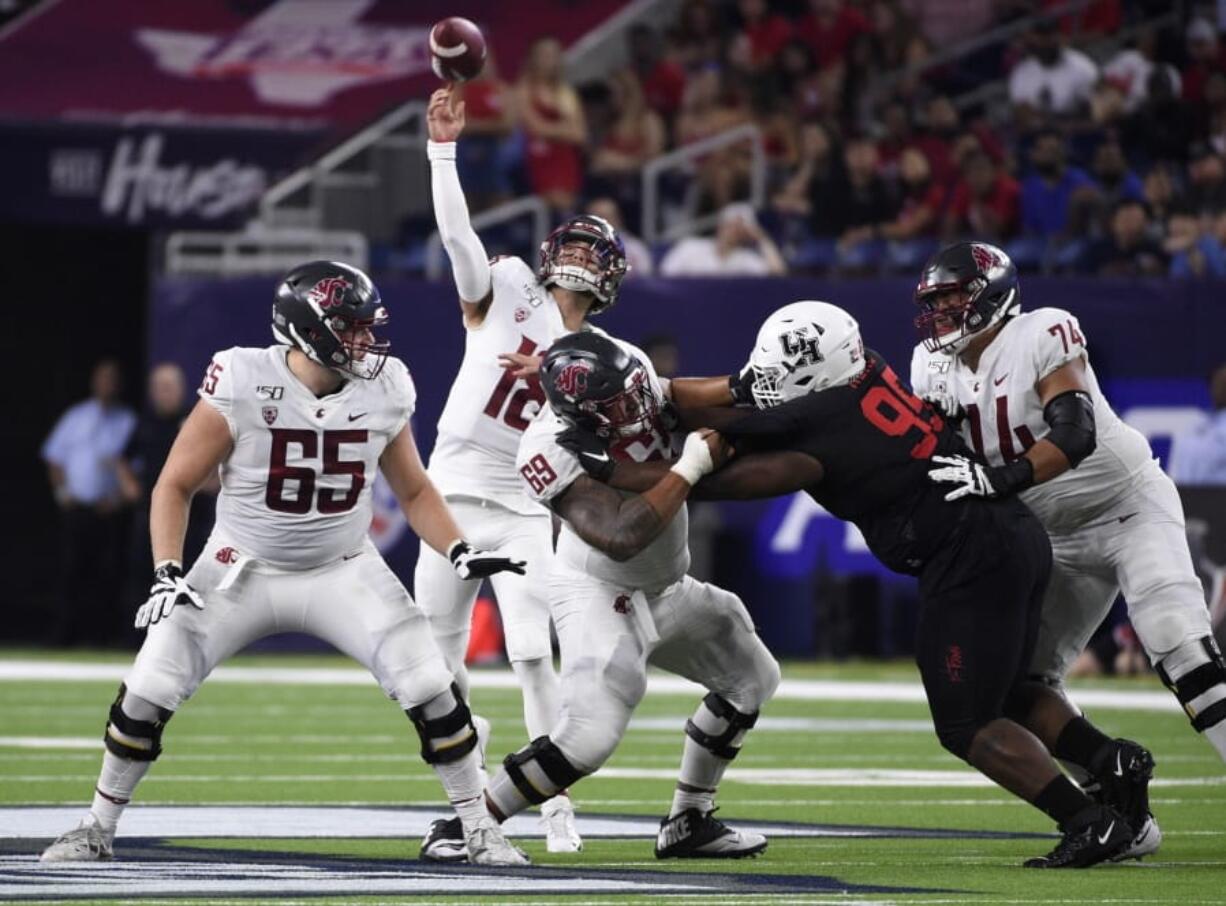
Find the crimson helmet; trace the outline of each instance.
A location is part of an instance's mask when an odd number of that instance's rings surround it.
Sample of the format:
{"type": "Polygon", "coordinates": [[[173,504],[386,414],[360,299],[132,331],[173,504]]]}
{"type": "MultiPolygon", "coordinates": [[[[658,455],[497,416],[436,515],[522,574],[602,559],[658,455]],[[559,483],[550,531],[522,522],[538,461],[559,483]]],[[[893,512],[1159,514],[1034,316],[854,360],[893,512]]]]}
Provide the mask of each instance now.
{"type": "Polygon", "coordinates": [[[943,248],[926,263],[915,292],[915,300],[922,310],[914,321],[928,351],[961,352],[974,335],[1020,311],[1020,288],[1016,267],[1001,248],[982,242],[963,242],[943,248]],[[960,307],[937,308],[937,295],[952,289],[964,290],[965,300],[960,307]]]}
{"type": "Polygon", "coordinates": [[[588,313],[595,314],[611,306],[616,300],[621,282],[629,269],[623,242],[609,222],[598,216],[587,214],[570,218],[555,229],[541,245],[537,278],[545,286],[557,285],[568,290],[592,293],[595,299],[588,313]]]}
{"type": "Polygon", "coordinates": [[[539,375],[549,403],[554,412],[568,424],[590,430],[605,438],[635,434],[653,427],[659,419],[660,404],[653,390],[647,369],[638,358],[604,335],[593,331],[583,331],[565,336],[554,342],[544,356],[539,375]]]}
{"type": "Polygon", "coordinates": [[[347,264],[329,261],[314,261],[300,265],[289,272],[277,288],[272,314],[272,330],[277,341],[300,350],[315,362],[355,378],[372,380],[381,372],[390,350],[390,341],[358,339],[354,331],[370,331],[387,323],[388,317],[377,288],[364,272],[347,264]]]}

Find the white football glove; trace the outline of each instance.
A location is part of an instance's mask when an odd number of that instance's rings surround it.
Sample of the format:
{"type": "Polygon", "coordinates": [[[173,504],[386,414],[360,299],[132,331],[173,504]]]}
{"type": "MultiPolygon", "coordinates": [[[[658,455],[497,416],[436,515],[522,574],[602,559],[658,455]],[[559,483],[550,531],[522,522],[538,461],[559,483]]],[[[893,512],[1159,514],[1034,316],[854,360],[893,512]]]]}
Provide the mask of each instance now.
{"type": "Polygon", "coordinates": [[[931,469],[927,476],[933,481],[939,483],[949,483],[959,485],[944,496],[946,501],[953,501],[966,496],[993,498],[1000,496],[1000,491],[993,485],[989,468],[973,461],[962,455],[953,456],[933,456],[931,462],[945,464],[944,468],[931,469]]]}
{"type": "Polygon", "coordinates": [[[462,579],[483,579],[499,572],[511,572],[521,575],[525,574],[526,561],[512,558],[495,551],[484,551],[471,547],[465,540],[456,540],[448,550],[447,555],[457,575],[462,579]]]}
{"type": "Polygon", "coordinates": [[[669,470],[679,475],[693,487],[701,478],[714,470],[714,462],[705,434],[699,431],[692,431],[686,437],[681,455],[669,470]]]}
{"type": "Polygon", "coordinates": [[[157,566],[148,599],[137,611],[134,624],[137,629],[145,628],[171,615],[176,605],[189,604],[203,611],[205,605],[203,599],[185,580],[180,563],[173,561],[167,561],[157,566]]]}
{"type": "Polygon", "coordinates": [[[956,421],[964,417],[965,411],[953,393],[946,391],[929,390],[921,396],[948,419],[956,421]]]}

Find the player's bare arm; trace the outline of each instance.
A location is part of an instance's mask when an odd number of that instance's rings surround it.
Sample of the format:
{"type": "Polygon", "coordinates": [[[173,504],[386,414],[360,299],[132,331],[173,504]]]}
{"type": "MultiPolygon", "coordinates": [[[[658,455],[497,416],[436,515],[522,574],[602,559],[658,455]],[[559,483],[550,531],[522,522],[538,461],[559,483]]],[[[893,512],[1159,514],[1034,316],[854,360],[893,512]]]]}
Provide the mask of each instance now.
{"type": "MultiPolygon", "coordinates": [[[[821,463],[804,452],[781,450],[736,456],[720,469],[702,478],[690,493],[690,500],[747,500],[769,498],[805,490],[820,483],[823,473],[821,463]]],[[[652,485],[667,473],[672,463],[665,461],[651,461],[642,463],[618,462],[608,483],[610,487],[628,491],[640,491],[652,485]]]]}
{"type": "Polygon", "coordinates": [[[724,461],[726,447],[717,432],[689,434],[681,459],[671,464],[651,487],[632,497],[624,498],[614,490],[587,476],[581,476],[561,495],[552,502],[553,509],[586,542],[619,562],[628,560],[646,548],[674,518],[701,477],[724,461]]]}
{"type": "Polygon", "coordinates": [[[150,511],[150,535],[154,564],[170,561],[181,563],[183,546],[191,499],[200,487],[210,480],[232,449],[233,441],[227,421],[212,405],[201,401],[195,405],[179,432],[151,494],[150,511]]]}
{"type": "Polygon", "coordinates": [[[480,326],[493,300],[493,290],[488,256],[484,247],[471,225],[466,202],[455,165],[455,144],[465,127],[465,103],[457,98],[453,85],[448,85],[432,93],[427,110],[427,125],[430,142],[426,148],[431,167],[431,183],[435,215],[440,237],[451,261],[458,294],[466,325],[471,329],[480,326]]]}
{"type": "Polygon", "coordinates": [[[427,474],[410,428],[407,424],[385,449],[380,459],[380,468],[415,533],[432,548],[445,556],[453,543],[461,538],[461,533],[444,501],[427,474]]]}

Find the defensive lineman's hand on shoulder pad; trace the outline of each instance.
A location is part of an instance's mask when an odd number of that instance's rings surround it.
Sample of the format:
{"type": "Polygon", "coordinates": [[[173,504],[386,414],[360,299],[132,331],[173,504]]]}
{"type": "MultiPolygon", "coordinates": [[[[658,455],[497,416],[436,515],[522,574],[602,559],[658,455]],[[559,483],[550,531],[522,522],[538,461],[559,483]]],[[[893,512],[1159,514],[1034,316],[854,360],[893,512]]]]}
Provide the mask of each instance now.
{"type": "Polygon", "coordinates": [[[574,454],[587,474],[598,481],[605,483],[611,478],[615,465],[608,451],[605,441],[594,433],[576,426],[571,426],[559,433],[556,438],[557,444],[574,454]]]}
{"type": "Polygon", "coordinates": [[[524,576],[526,562],[506,556],[496,551],[485,551],[474,548],[465,541],[457,540],[449,548],[447,556],[460,579],[483,579],[500,572],[512,572],[524,576]]]}
{"type": "Polygon", "coordinates": [[[199,609],[204,609],[204,600],[187,582],[183,575],[181,565],[174,561],[167,561],[156,568],[148,599],[137,611],[134,624],[136,628],[145,628],[171,615],[176,605],[189,604],[199,609]]]}

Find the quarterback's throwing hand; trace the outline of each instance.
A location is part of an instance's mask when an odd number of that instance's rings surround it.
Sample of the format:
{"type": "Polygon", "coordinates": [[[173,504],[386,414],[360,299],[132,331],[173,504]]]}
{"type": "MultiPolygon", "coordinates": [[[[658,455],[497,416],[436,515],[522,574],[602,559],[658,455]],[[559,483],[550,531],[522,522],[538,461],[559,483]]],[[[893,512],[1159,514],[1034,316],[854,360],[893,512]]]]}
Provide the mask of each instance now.
{"type": "Polygon", "coordinates": [[[148,599],[137,611],[134,624],[136,628],[145,628],[170,615],[176,605],[189,604],[199,609],[204,609],[204,600],[187,582],[183,575],[181,565],[171,560],[157,567],[148,599]]]}
{"type": "Polygon", "coordinates": [[[466,123],[464,101],[457,101],[452,85],[433,91],[427,109],[427,126],[429,137],[434,142],[446,143],[456,141],[462,132],[466,123]]]}
{"type": "Polygon", "coordinates": [[[511,558],[494,551],[485,551],[473,548],[466,541],[456,540],[448,550],[447,555],[457,574],[462,579],[483,579],[499,572],[513,572],[521,575],[525,574],[526,561],[511,558]]]}
{"type": "Polygon", "coordinates": [[[594,433],[576,426],[571,426],[560,432],[556,438],[558,445],[574,454],[587,474],[598,481],[605,483],[611,478],[615,465],[608,451],[605,441],[594,433]]]}
{"type": "Polygon", "coordinates": [[[992,483],[990,469],[961,455],[953,456],[933,456],[931,462],[941,464],[945,467],[932,469],[928,472],[928,476],[933,482],[958,485],[945,496],[945,501],[953,501],[966,496],[993,498],[1000,496],[1000,492],[992,483]]]}

